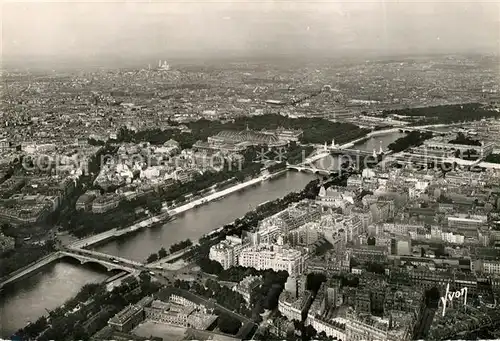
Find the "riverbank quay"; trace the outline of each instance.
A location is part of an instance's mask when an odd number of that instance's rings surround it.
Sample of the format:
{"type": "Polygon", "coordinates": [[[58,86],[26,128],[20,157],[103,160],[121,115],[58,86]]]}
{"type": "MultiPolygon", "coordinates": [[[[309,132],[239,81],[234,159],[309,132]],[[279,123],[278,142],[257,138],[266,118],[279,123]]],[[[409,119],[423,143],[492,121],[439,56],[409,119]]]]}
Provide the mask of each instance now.
{"type": "Polygon", "coordinates": [[[222,198],[230,194],[244,189],[262,182],[263,181],[285,174],[287,171],[286,169],[269,175],[260,175],[260,176],[220,191],[208,195],[204,197],[178,207],[171,209],[167,207],[163,207],[162,210],[166,211],[172,216],[179,214],[191,209],[209,202],[215,200],[222,198]]]}
{"type": "Polygon", "coordinates": [[[91,246],[95,246],[116,238],[120,238],[126,235],[137,232],[143,229],[143,228],[152,227],[158,224],[165,223],[173,218],[167,212],[163,212],[160,214],[140,221],[126,228],[120,229],[114,228],[102,233],[84,238],[71,243],[67,246],[70,248],[86,248],[91,246]]]}

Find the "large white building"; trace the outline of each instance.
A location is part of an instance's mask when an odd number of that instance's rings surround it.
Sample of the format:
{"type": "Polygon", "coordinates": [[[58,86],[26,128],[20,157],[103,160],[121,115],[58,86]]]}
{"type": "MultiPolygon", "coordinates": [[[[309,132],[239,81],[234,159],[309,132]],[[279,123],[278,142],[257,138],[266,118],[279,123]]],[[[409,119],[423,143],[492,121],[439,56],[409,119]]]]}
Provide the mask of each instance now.
{"type": "Polygon", "coordinates": [[[241,252],[244,247],[244,245],[241,238],[236,237],[232,236],[227,236],[226,239],[215,245],[210,248],[209,259],[219,262],[225,270],[226,269],[238,265],[238,260],[241,252]]]}
{"type": "Polygon", "coordinates": [[[298,275],[304,272],[305,268],[305,256],[301,251],[280,246],[261,244],[262,245],[248,247],[242,250],[239,256],[239,265],[246,267],[252,267],[258,270],[271,269],[278,271],[282,270],[287,271],[290,276],[298,275]]]}

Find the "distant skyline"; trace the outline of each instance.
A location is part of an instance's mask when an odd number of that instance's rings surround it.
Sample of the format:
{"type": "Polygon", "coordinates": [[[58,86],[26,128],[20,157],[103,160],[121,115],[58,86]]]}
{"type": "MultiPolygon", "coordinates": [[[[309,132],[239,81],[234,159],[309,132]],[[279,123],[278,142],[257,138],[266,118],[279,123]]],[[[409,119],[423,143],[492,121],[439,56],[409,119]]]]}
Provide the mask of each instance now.
{"type": "Polygon", "coordinates": [[[342,56],[353,54],[386,55],[479,52],[499,53],[500,49],[500,2],[448,1],[366,1],[362,2],[320,1],[311,2],[273,1],[250,2],[241,0],[221,2],[203,1],[126,2],[122,1],[100,2],[7,2],[2,7],[2,56],[4,60],[26,58],[31,60],[51,58],[58,59],[117,58],[123,59],[200,57],[219,58],[232,55],[249,58],[263,56],[342,56]]]}

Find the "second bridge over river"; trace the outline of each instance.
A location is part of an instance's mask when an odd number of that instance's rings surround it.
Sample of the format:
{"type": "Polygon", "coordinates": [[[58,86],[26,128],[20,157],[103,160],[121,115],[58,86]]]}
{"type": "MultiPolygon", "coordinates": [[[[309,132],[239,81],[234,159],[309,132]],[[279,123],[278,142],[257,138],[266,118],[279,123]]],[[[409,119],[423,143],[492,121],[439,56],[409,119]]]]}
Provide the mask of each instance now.
{"type": "Polygon", "coordinates": [[[302,172],[306,172],[324,175],[329,175],[340,171],[340,165],[347,161],[351,164],[360,164],[367,157],[372,156],[376,158],[381,155],[383,155],[383,152],[376,153],[375,151],[370,152],[356,149],[331,149],[325,150],[321,148],[314,153],[299,164],[287,164],[287,168],[290,169],[302,172]],[[314,164],[318,161],[329,156],[334,156],[339,158],[338,166],[326,168],[324,166],[314,164]]]}

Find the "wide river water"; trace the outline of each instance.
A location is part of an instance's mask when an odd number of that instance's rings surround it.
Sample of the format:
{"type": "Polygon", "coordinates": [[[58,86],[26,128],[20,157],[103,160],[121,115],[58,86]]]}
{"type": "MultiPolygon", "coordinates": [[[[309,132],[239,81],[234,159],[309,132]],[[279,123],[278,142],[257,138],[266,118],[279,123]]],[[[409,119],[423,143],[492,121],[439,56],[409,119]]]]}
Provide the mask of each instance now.
{"type": "MultiPolygon", "coordinates": [[[[304,173],[288,172],[283,175],[229,195],[217,201],[211,202],[181,214],[161,228],[147,229],[131,236],[99,246],[95,250],[110,254],[143,262],[149,254],[157,251],[162,247],[167,248],[172,244],[187,238],[194,240],[211,231],[233,221],[261,203],[279,198],[293,191],[301,190],[310,181],[316,176],[304,173]]],[[[93,282],[100,282],[112,275],[97,267],[82,266],[78,263],[64,260],[44,268],[32,276],[5,288],[0,296],[0,324],[1,332],[0,337],[7,337],[23,326],[62,304],[77,293],[83,285],[93,282]]],[[[356,149],[372,151],[374,149],[379,150],[381,144],[384,149],[389,144],[405,134],[399,133],[393,133],[386,135],[374,137],[356,145],[356,149]]],[[[326,168],[334,168],[338,167],[337,157],[328,157],[323,160],[318,160],[317,165],[326,168]]]]}

